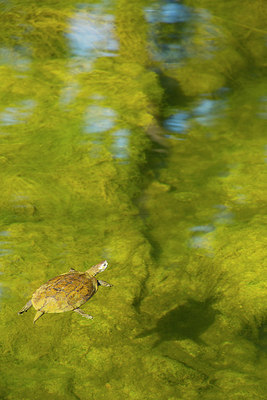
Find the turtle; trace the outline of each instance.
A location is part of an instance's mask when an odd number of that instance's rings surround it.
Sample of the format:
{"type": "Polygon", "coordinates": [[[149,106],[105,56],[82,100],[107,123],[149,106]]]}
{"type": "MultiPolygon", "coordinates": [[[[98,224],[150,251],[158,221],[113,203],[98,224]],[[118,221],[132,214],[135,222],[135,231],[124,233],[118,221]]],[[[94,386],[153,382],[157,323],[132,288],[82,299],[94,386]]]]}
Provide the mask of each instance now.
{"type": "Polygon", "coordinates": [[[91,268],[84,272],[79,272],[72,268],[71,268],[69,272],[62,274],[51,279],[40,287],[33,293],[32,297],[18,313],[18,314],[22,314],[28,310],[32,305],[37,311],[33,320],[34,324],[44,313],[59,313],[67,311],[75,311],[85,318],[92,319],[93,317],[87,314],[82,310],[79,307],[90,299],[97,291],[99,286],[111,287],[112,285],[104,281],[96,279],[94,276],[106,269],[108,265],[107,261],[105,261],[91,267],[91,268]]]}

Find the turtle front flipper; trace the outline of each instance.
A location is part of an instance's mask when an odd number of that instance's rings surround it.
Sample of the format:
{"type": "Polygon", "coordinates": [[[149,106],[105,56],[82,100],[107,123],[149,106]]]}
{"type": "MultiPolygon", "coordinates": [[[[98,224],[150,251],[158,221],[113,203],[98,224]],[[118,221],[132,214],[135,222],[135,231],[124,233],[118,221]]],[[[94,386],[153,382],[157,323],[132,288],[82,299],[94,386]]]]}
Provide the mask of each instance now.
{"type": "Polygon", "coordinates": [[[45,313],[41,311],[37,311],[34,318],[33,323],[34,323],[45,313]]]}
{"type": "Polygon", "coordinates": [[[30,301],[32,300],[28,301],[24,307],[17,313],[19,314],[23,314],[21,313],[27,312],[27,311],[32,305],[32,301],[30,301]]]}
{"type": "Polygon", "coordinates": [[[98,280],[97,283],[98,281],[98,285],[108,287],[112,287],[113,285],[107,282],[102,280],[98,280]]]}

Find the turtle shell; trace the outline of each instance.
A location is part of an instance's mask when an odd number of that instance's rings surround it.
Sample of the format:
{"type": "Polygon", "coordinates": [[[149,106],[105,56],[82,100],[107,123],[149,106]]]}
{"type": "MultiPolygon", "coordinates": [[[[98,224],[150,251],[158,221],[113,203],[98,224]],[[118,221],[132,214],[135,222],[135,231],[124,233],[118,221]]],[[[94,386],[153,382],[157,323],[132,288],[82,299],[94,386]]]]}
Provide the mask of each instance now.
{"type": "Polygon", "coordinates": [[[74,310],[83,304],[88,300],[96,293],[98,286],[97,280],[95,277],[91,277],[85,273],[74,272],[70,272],[51,279],[36,290],[32,297],[32,303],[35,309],[47,313],[57,313],[74,310]]]}

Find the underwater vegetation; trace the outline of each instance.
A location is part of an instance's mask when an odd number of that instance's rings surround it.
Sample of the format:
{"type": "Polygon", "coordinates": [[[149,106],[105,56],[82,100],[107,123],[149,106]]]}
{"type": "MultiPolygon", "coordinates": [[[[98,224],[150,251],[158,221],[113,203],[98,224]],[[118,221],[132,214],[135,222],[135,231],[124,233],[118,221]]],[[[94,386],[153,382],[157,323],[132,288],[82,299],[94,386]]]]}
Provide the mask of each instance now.
{"type": "Polygon", "coordinates": [[[0,55],[1,98],[0,105],[0,208],[1,328],[0,398],[4,400],[86,400],[90,399],[175,400],[253,400],[266,398],[266,252],[265,248],[266,182],[265,126],[266,114],[266,76],[264,72],[266,46],[264,42],[266,5],[262,0],[218,2],[207,0],[169,1],[65,2],[44,1],[40,4],[27,0],[21,5],[17,2],[1,2],[0,55]],[[95,317],[92,321],[74,313],[50,313],[33,325],[33,307],[21,318],[17,313],[41,284],[72,269],[84,271],[101,260],[107,260],[110,266],[100,277],[115,285],[110,291],[104,290],[81,307],[84,312],[95,317]]]}

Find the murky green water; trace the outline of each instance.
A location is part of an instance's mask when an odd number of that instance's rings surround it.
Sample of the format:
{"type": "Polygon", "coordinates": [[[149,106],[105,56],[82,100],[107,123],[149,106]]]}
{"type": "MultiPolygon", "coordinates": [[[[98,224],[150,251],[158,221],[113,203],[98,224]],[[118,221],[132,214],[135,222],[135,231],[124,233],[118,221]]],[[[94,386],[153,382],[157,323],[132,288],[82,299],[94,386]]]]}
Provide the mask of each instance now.
{"type": "Polygon", "coordinates": [[[265,138],[267,78],[264,74],[266,22],[266,6],[262,0],[217,2],[208,0],[168,1],[141,1],[64,2],[27,0],[23,2],[1,2],[0,57],[1,100],[0,107],[0,195],[1,331],[1,381],[0,398],[4,400],[115,400],[128,399],[165,400],[266,399],[266,274],[265,251],[266,179],[265,138]],[[46,314],[33,326],[34,309],[18,317],[17,312],[30,298],[32,293],[45,281],[72,268],[84,270],[106,258],[110,266],[100,277],[115,285],[111,289],[103,288],[82,308],[95,317],[91,322],[74,313],[46,314]]]}

